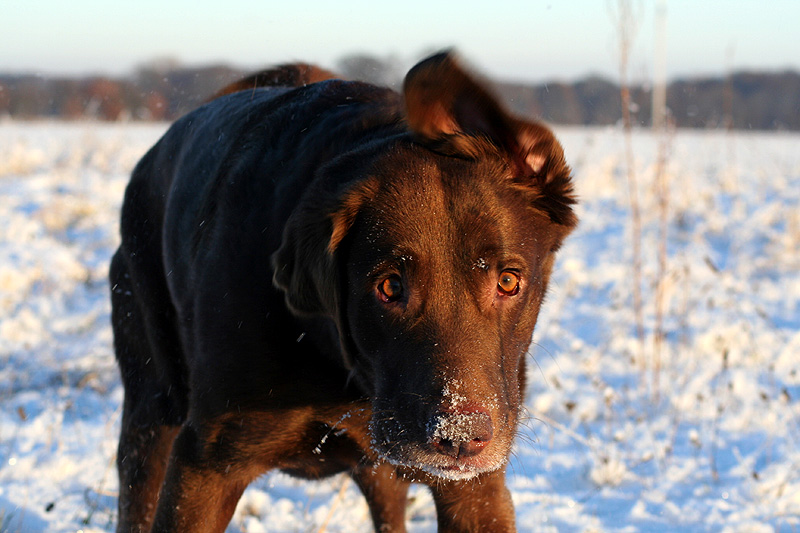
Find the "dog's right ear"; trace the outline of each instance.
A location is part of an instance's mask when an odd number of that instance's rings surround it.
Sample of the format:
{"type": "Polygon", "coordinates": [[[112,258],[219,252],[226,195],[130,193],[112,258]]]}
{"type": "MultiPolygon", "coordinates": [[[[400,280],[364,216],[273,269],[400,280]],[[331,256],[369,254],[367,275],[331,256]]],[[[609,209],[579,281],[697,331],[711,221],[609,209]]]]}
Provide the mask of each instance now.
{"type": "Polygon", "coordinates": [[[341,274],[337,253],[342,243],[353,224],[361,207],[374,193],[372,180],[366,180],[342,191],[309,191],[290,217],[284,230],[282,244],[271,258],[273,269],[273,284],[284,292],[287,305],[294,313],[308,315],[326,314],[339,323],[341,274]]]}
{"type": "Polygon", "coordinates": [[[292,312],[301,315],[325,315],[333,320],[338,331],[341,351],[345,367],[349,369],[354,368],[357,351],[350,336],[343,296],[344,278],[342,244],[353,225],[361,208],[375,193],[375,183],[368,179],[341,191],[328,191],[322,186],[319,190],[309,191],[290,217],[284,230],[282,244],[271,258],[273,269],[273,285],[284,292],[286,304],[292,312]]]}
{"type": "Polygon", "coordinates": [[[336,306],[337,300],[334,280],[338,276],[336,265],[326,248],[332,231],[328,220],[315,212],[313,208],[301,204],[292,214],[285,226],[281,245],[271,258],[273,269],[273,285],[283,291],[286,304],[294,313],[304,315],[320,314],[336,306]]]}

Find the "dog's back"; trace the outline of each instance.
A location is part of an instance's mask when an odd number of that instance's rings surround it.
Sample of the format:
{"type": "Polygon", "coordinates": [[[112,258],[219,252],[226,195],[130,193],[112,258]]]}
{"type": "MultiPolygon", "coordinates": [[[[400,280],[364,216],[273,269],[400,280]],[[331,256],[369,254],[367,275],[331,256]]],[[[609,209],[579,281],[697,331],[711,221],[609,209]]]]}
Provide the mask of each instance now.
{"type": "Polygon", "coordinates": [[[296,63],[283,65],[253,73],[224,87],[215,93],[209,100],[212,100],[231,93],[243,91],[251,91],[265,87],[299,87],[330,79],[335,79],[339,77],[331,72],[316,66],[303,63],[296,63]]]}

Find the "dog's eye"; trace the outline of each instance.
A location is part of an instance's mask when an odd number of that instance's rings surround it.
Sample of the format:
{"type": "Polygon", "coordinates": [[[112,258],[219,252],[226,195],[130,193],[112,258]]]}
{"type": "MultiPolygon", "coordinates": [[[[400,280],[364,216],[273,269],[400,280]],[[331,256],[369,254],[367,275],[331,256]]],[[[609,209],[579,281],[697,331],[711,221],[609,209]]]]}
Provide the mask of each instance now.
{"type": "Polygon", "coordinates": [[[505,296],[512,296],[518,293],[519,289],[520,278],[518,274],[512,271],[502,271],[499,277],[497,287],[499,293],[505,296]]]}
{"type": "Polygon", "coordinates": [[[403,294],[403,285],[400,277],[396,275],[393,275],[386,278],[379,284],[378,288],[381,298],[385,302],[393,302],[399,300],[403,294]]]}

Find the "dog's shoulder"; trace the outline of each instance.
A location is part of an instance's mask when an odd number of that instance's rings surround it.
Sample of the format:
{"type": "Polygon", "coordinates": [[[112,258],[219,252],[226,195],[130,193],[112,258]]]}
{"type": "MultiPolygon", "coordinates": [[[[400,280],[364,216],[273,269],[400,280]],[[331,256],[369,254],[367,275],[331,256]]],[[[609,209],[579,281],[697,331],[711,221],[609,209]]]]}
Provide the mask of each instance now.
{"type": "Polygon", "coordinates": [[[252,163],[267,163],[264,158],[302,157],[309,162],[322,159],[347,150],[348,145],[361,142],[376,132],[398,128],[403,119],[403,103],[399,94],[389,89],[355,81],[328,79],[316,83],[294,87],[260,87],[250,91],[240,91],[222,95],[179,118],[161,138],[146,159],[155,168],[167,170],[170,177],[177,178],[185,174],[195,181],[205,176],[227,174],[226,166],[234,165],[240,173],[249,170],[244,163],[252,159],[252,163]]]}

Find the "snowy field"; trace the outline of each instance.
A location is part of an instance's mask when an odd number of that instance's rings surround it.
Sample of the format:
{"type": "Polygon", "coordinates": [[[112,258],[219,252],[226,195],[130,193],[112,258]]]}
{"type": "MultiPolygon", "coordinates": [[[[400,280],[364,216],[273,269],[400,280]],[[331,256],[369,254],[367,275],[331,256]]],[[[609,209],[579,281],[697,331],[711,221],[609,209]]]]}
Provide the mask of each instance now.
{"type": "MultiPolygon", "coordinates": [[[[800,135],[679,131],[671,138],[668,162],[669,210],[666,271],[659,275],[659,203],[653,187],[658,141],[648,132],[635,133],[634,143],[642,209],[644,343],[639,342],[631,301],[633,282],[628,188],[625,179],[622,136],[617,129],[558,129],[576,177],[581,225],[560,253],[552,288],[540,319],[531,356],[526,418],[508,470],[520,531],[672,531],[795,532],[800,530],[800,135]],[[656,288],[664,294],[663,345],[654,346],[656,288]]],[[[105,532],[115,526],[117,485],[114,460],[122,394],[113,356],[106,279],[107,263],[116,246],[118,209],[131,167],[167,126],[0,122],[0,532],[105,532]]],[[[228,532],[370,532],[367,508],[353,483],[341,475],[315,484],[271,473],[254,483],[242,499],[228,532]]],[[[435,532],[433,501],[423,488],[412,490],[407,521],[411,532],[435,532]]]]}

